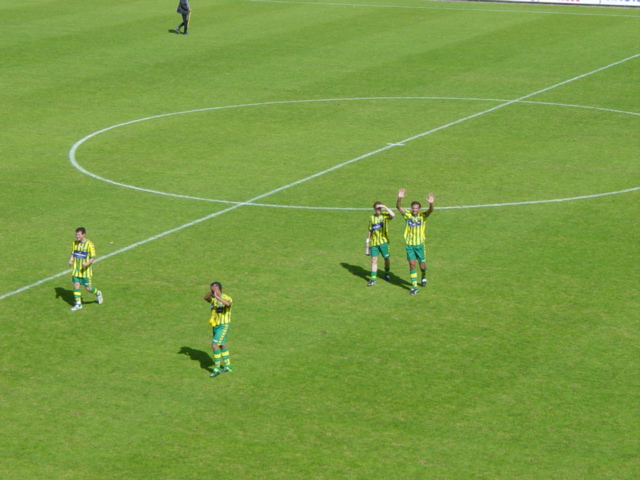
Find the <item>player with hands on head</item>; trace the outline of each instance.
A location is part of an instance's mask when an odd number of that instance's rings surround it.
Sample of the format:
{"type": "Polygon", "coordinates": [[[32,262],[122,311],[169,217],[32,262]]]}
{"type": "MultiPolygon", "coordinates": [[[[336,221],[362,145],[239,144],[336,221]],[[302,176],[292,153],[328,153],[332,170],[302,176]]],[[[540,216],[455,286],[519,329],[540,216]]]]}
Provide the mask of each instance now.
{"type": "Polygon", "coordinates": [[[421,204],[416,201],[411,202],[411,210],[405,210],[402,206],[402,201],[405,197],[407,191],[403,188],[399,190],[396,206],[398,210],[406,221],[406,225],[404,235],[406,246],[407,259],[409,264],[412,287],[410,291],[411,296],[418,293],[418,280],[416,263],[419,263],[422,274],[421,286],[426,286],[427,282],[426,275],[425,250],[424,246],[426,238],[426,221],[434,209],[435,194],[429,193],[427,200],[429,204],[429,208],[425,211],[421,211],[421,204]]]}
{"type": "Polygon", "coordinates": [[[228,372],[232,372],[229,356],[229,352],[226,343],[226,338],[229,330],[231,318],[232,298],[222,292],[222,286],[220,282],[214,282],[210,285],[210,289],[204,296],[204,300],[211,305],[211,314],[209,322],[212,328],[213,335],[212,342],[212,347],[214,358],[214,367],[210,377],[215,377],[222,373],[228,372]],[[221,359],[225,366],[221,370],[221,359]]]}
{"type": "Polygon", "coordinates": [[[390,281],[390,260],[389,245],[388,224],[395,216],[394,212],[378,201],[373,204],[374,213],[370,216],[366,241],[367,251],[371,258],[371,274],[370,279],[367,285],[372,286],[376,284],[377,273],[378,269],[378,256],[380,255],[384,258],[385,266],[385,274],[384,279],[390,281]]]}

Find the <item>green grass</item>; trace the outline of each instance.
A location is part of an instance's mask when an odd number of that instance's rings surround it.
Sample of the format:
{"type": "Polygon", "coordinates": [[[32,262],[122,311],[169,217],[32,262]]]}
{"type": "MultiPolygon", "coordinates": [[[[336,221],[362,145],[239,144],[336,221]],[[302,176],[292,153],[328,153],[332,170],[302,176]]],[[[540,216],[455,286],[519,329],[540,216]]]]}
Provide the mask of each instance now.
{"type": "Polygon", "coordinates": [[[10,21],[0,32],[0,202],[2,206],[0,260],[0,478],[22,479],[390,479],[633,479],[640,475],[638,430],[640,271],[638,191],[570,201],[476,208],[455,207],[562,199],[626,190],[640,186],[640,63],[639,10],[421,1],[269,2],[194,0],[191,36],[168,33],[180,21],[174,6],[145,0],[64,2],[48,1],[0,2],[0,13],[10,21]],[[407,187],[410,200],[435,192],[437,209],[428,222],[429,287],[410,298],[400,218],[392,222],[392,282],[366,288],[369,265],[363,252],[368,210],[375,199],[393,205],[398,188],[407,187]],[[105,294],[105,304],[70,313],[71,285],[67,274],[33,285],[65,271],[74,229],[82,224],[104,260],[95,265],[95,283],[105,294]],[[208,309],[202,298],[212,280],[220,280],[235,303],[229,346],[235,373],[210,380],[208,309]],[[74,144],[76,162],[93,174],[130,186],[205,199],[274,205],[246,206],[152,194],[102,182],[73,168],[68,157],[74,144]],[[327,169],[379,150],[375,154],[331,171],[327,169]],[[99,130],[149,117],[93,136],[99,130]],[[538,92],[523,103],[503,104],[538,92]]]}

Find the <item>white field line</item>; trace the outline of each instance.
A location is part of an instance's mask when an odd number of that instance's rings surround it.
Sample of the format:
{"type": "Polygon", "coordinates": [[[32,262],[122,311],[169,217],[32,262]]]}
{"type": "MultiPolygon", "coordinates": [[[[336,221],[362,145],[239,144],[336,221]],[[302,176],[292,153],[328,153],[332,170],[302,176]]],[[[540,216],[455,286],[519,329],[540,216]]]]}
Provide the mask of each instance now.
{"type": "MultiPolygon", "coordinates": [[[[332,2],[317,2],[286,0],[244,0],[255,3],[298,4],[312,6],[328,6],[374,8],[387,8],[404,9],[427,10],[444,10],[469,11],[498,13],[552,15],[596,16],[609,17],[613,17],[640,18],[638,15],[620,14],[618,10],[609,14],[599,13],[591,13],[571,11],[569,9],[562,11],[529,10],[515,9],[478,8],[463,6],[457,8],[453,6],[440,6],[436,7],[432,6],[385,5],[375,4],[359,4],[332,2]]],[[[442,2],[432,1],[432,3],[445,3],[449,4],[452,2],[442,2]]],[[[584,7],[587,5],[570,5],[574,7],[584,7]]],[[[599,6],[587,6],[591,8],[596,8],[599,6]]],[[[610,12],[609,7],[600,7],[605,8],[610,12]]]]}
{"type": "MultiPolygon", "coordinates": [[[[88,140],[102,133],[121,127],[149,120],[171,116],[208,111],[237,108],[277,105],[323,102],[335,102],[377,100],[441,100],[478,101],[502,103],[506,103],[510,100],[449,97],[342,97],[344,98],[296,100],[233,105],[217,107],[210,107],[186,111],[169,113],[142,118],[107,127],[84,137],[73,145],[69,153],[70,163],[78,170],[86,175],[103,182],[122,187],[153,194],[184,199],[234,205],[248,203],[229,200],[213,199],[159,191],[122,183],[99,176],[83,168],[76,160],[77,149],[88,140]]],[[[250,206],[314,210],[361,211],[367,211],[371,208],[300,206],[294,205],[268,204],[252,202],[250,206]]],[[[524,104],[556,106],[586,109],[631,115],[640,116],[640,113],[597,107],[549,102],[539,102],[525,100],[516,102],[524,104]]],[[[533,201],[533,203],[543,203],[574,200],[591,198],[598,196],[625,193],[626,191],[607,192],[579,197],[533,201]]],[[[478,205],[464,206],[436,207],[440,209],[478,208],[478,205]]],[[[387,143],[387,146],[403,146],[403,143],[387,143]]],[[[500,206],[503,204],[490,204],[489,206],[500,206]]],[[[522,203],[511,203],[508,205],[518,205],[522,203]]]]}
{"type": "MultiPolygon", "coordinates": [[[[396,147],[391,144],[342,163],[320,172],[253,198],[245,202],[236,204],[222,210],[148,238],[113,252],[97,259],[96,261],[101,261],[163,237],[208,220],[245,205],[251,205],[255,201],[308,181],[363,159],[396,147]]],[[[639,57],[640,53],[627,58],[551,86],[523,96],[515,100],[508,101],[502,104],[436,128],[394,143],[403,144],[415,139],[422,138],[430,134],[472,119],[534,96],[602,71],[639,57]]],[[[1,300],[39,285],[51,279],[57,278],[71,271],[66,270],[55,275],[10,292],[0,295],[1,300]]],[[[69,153],[75,152],[76,144],[69,153]]]]}
{"type": "Polygon", "coordinates": [[[438,207],[438,210],[464,209],[477,208],[486,208],[493,207],[491,208],[510,206],[517,206],[538,204],[553,203],[572,201],[595,198],[632,192],[635,191],[640,190],[640,187],[636,187],[632,188],[611,192],[564,198],[532,201],[512,202],[496,204],[488,204],[472,205],[460,206],[438,207]]]}
{"type": "Polygon", "coordinates": [[[95,174],[87,170],[76,161],[76,153],[79,147],[87,141],[101,134],[114,129],[142,122],[171,116],[235,108],[253,107],[290,104],[324,102],[351,101],[378,100],[453,100],[480,101],[504,103],[509,101],[502,99],[488,99],[441,97],[344,97],[346,98],[295,100],[244,104],[216,107],[210,107],[179,112],[168,113],[146,117],[110,126],[89,134],[75,143],[71,148],[69,154],[70,163],[78,170],[86,175],[98,180],[117,186],[154,194],[185,199],[230,204],[240,204],[244,202],[205,198],[179,194],[170,193],[139,187],[108,179],[95,174]]]}
{"type": "MultiPolygon", "coordinates": [[[[583,200],[607,196],[622,194],[640,190],[640,186],[627,189],[579,196],[541,200],[484,204],[434,207],[435,210],[457,210],[477,208],[492,208],[552,203],[556,203],[583,200]]],[[[309,206],[255,203],[245,203],[242,205],[257,207],[308,210],[331,211],[371,211],[370,207],[363,208],[361,207],[325,207],[309,206]]]]}

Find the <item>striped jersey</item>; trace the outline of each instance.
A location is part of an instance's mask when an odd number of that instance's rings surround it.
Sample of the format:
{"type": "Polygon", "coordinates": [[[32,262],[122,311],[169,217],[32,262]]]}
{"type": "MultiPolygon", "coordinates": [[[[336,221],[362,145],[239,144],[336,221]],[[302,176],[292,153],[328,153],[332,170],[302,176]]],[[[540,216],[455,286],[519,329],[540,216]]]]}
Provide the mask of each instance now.
{"type": "Polygon", "coordinates": [[[405,210],[403,217],[406,221],[404,236],[406,244],[410,246],[417,246],[425,243],[426,236],[426,223],[428,215],[427,212],[420,212],[414,216],[410,210],[405,210]]]}
{"type": "Polygon", "coordinates": [[[369,217],[369,231],[371,232],[370,239],[370,246],[378,246],[389,242],[388,228],[389,222],[393,219],[388,212],[385,211],[380,213],[380,215],[374,214],[369,217]]]}
{"type": "Polygon", "coordinates": [[[92,266],[84,267],[82,264],[96,257],[95,244],[86,238],[84,242],[76,241],[72,242],[72,255],[73,259],[72,266],[72,276],[80,278],[92,278],[92,266]]]}
{"type": "Polygon", "coordinates": [[[214,327],[223,324],[230,324],[230,319],[232,304],[232,298],[222,292],[222,298],[231,304],[227,306],[213,296],[208,300],[211,305],[211,316],[209,322],[212,327],[214,327]]]}

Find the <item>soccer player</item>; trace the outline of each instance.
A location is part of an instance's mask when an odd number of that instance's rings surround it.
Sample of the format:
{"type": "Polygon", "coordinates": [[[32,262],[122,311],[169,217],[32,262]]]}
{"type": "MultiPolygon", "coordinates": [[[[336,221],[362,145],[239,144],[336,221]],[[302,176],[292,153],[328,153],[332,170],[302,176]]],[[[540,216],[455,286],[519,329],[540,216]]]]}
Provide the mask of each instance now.
{"type": "Polygon", "coordinates": [[[220,282],[213,282],[210,286],[210,290],[204,295],[204,300],[211,304],[211,316],[209,322],[213,329],[212,348],[214,356],[214,369],[209,377],[215,377],[222,373],[232,372],[226,341],[231,319],[232,298],[227,295],[222,293],[222,286],[220,282]],[[225,366],[221,370],[221,358],[225,366]]]}
{"type": "Polygon", "coordinates": [[[75,304],[70,311],[74,311],[82,309],[82,296],[80,286],[84,286],[86,290],[96,295],[97,304],[103,304],[103,299],[102,292],[92,285],[92,265],[96,258],[95,244],[86,238],[86,230],[82,227],[75,229],[76,241],[72,242],[72,252],[67,263],[72,267],[72,279],[74,290],[73,289],[75,304]]]}
{"type": "Polygon", "coordinates": [[[178,13],[182,15],[182,22],[179,26],[175,28],[176,33],[186,35],[188,35],[189,15],[191,11],[188,0],[180,0],[177,10],[177,14],[178,13]],[[180,31],[181,27],[185,27],[183,32],[180,31]]]}
{"type": "Polygon", "coordinates": [[[366,243],[369,248],[369,253],[371,257],[371,274],[370,279],[367,285],[372,286],[376,284],[377,273],[378,269],[378,256],[382,254],[385,264],[385,280],[390,280],[390,255],[389,250],[388,223],[396,216],[390,209],[378,201],[373,204],[374,213],[370,216],[366,243]]]}
{"type": "Polygon", "coordinates": [[[410,291],[411,296],[418,293],[418,279],[416,265],[416,261],[418,261],[422,272],[421,286],[426,286],[427,282],[426,275],[425,252],[424,248],[425,238],[426,222],[434,208],[435,197],[433,193],[429,193],[427,200],[429,204],[429,208],[425,211],[420,212],[421,206],[420,202],[415,201],[411,203],[411,210],[407,211],[402,208],[402,199],[405,197],[406,189],[399,189],[396,207],[406,221],[406,225],[404,235],[406,246],[407,259],[409,264],[412,287],[410,291]]]}

